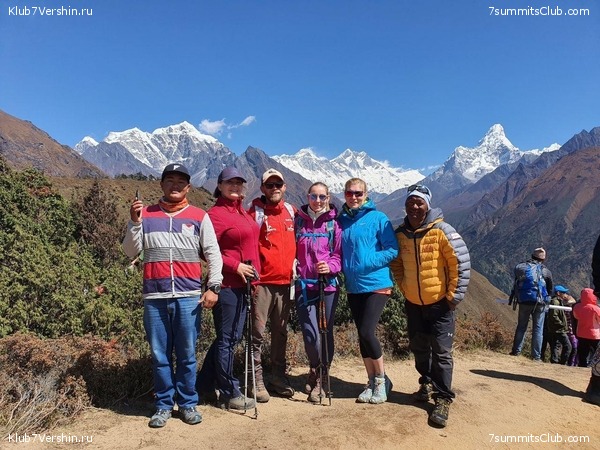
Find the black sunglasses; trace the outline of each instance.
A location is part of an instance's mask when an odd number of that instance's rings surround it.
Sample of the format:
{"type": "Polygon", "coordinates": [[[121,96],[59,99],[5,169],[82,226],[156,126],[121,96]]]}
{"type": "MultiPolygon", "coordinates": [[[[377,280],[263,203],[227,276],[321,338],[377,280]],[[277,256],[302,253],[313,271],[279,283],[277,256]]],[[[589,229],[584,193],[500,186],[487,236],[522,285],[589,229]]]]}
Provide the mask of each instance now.
{"type": "Polygon", "coordinates": [[[427,195],[431,195],[430,189],[423,185],[416,184],[408,187],[407,190],[408,193],[415,191],[415,190],[419,192],[423,193],[427,195]]]}
{"type": "Polygon", "coordinates": [[[263,185],[268,189],[273,189],[275,188],[280,189],[283,187],[284,183],[282,182],[268,182],[263,185]]]}
{"type": "Polygon", "coordinates": [[[359,198],[363,197],[364,193],[363,191],[358,191],[346,190],[345,192],[345,196],[348,197],[355,197],[359,198]]]}

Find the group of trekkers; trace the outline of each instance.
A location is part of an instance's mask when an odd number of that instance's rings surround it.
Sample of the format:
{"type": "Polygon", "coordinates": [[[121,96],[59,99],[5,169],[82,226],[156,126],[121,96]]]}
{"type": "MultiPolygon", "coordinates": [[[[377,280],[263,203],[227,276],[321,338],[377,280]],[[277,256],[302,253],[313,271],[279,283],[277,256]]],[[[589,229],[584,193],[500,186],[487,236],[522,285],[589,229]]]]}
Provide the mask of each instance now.
{"type": "MultiPolygon", "coordinates": [[[[248,179],[237,167],[225,167],[218,177],[214,205],[206,211],[188,204],[187,195],[191,188],[189,171],[183,164],[169,164],[163,171],[160,184],[164,195],[155,205],[145,206],[138,197],[133,201],[123,247],[128,257],[137,258],[143,251],[144,326],[151,350],[156,410],[148,424],[155,429],[165,426],[176,404],[180,419],[187,424],[199,424],[203,419],[196,407],[200,402],[216,404],[222,408],[246,411],[268,401],[273,394],[289,398],[296,394],[287,377],[286,347],[289,312],[295,306],[309,363],[304,391],[309,402],[318,403],[332,395],[328,376],[334,353],[333,322],[343,277],[348,303],[358,334],[359,348],[368,381],[355,400],[360,403],[378,404],[386,402],[393,385],[385,370],[382,349],[375,330],[395,282],[405,298],[409,343],[419,377],[415,399],[426,402],[435,401],[427,417],[434,426],[446,427],[450,405],[455,397],[452,387],[453,362],[452,351],[455,328],[455,308],[464,298],[470,278],[470,254],[460,234],[444,220],[441,210],[432,206],[432,191],[421,183],[407,187],[404,205],[406,216],[395,231],[387,216],[369,199],[366,181],[354,177],[345,182],[344,203],[339,212],[332,201],[328,186],[322,182],[313,183],[306,194],[306,203],[298,208],[285,201],[286,180],[276,168],[265,171],[260,180],[261,196],[252,200],[249,210],[243,208],[248,179]],[[212,309],[216,335],[198,372],[196,349],[203,309],[212,309]],[[234,353],[243,338],[246,342],[244,383],[234,373],[234,353]],[[271,323],[270,376],[263,376],[263,345],[267,323],[271,323]],[[208,272],[203,284],[200,260],[205,260],[208,272]]],[[[512,354],[519,354],[529,318],[538,309],[519,300],[521,310],[512,354]]],[[[590,362],[594,366],[589,390],[599,404],[600,372],[597,352],[590,362]]],[[[594,283],[600,291],[600,238],[594,253],[594,283]]],[[[547,274],[538,262],[543,262],[545,251],[539,248],[531,255],[542,279],[547,274]]],[[[535,344],[541,339],[536,327],[535,344]]],[[[550,279],[546,287],[553,289],[550,279]]]]}
{"type": "Polygon", "coordinates": [[[554,284],[552,273],[545,265],[546,251],[540,247],[533,250],[530,259],[517,265],[514,270],[514,283],[509,302],[519,307],[517,325],[510,355],[519,356],[523,349],[524,340],[530,318],[532,322],[531,359],[538,362],[545,361],[546,348],[550,348],[550,363],[592,368],[592,376],[584,396],[588,402],[600,405],[600,304],[600,236],[592,254],[592,279],[595,289],[585,288],[581,291],[579,302],[572,296],[566,286],[554,284]]]}

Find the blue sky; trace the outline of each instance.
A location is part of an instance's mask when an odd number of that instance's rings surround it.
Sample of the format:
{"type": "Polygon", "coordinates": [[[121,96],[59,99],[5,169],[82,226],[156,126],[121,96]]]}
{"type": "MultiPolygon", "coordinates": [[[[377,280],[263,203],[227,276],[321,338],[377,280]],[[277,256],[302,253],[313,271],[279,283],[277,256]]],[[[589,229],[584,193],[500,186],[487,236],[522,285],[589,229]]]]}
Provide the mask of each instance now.
{"type": "Polygon", "coordinates": [[[458,145],[474,146],[493,123],[502,123],[511,142],[523,150],[565,142],[574,134],[600,125],[600,0],[464,0],[451,2],[446,0],[243,1],[61,0],[0,1],[0,109],[37,125],[63,144],[72,146],[87,134],[100,141],[110,132],[136,127],[146,131],[185,121],[220,133],[216,137],[239,155],[251,144],[272,155],[295,152],[310,146],[320,155],[332,158],[348,148],[364,151],[397,167],[421,169],[441,164],[458,145]],[[548,5],[553,15],[523,16],[494,15],[492,8],[537,8],[548,5]],[[92,16],[41,16],[35,6],[54,8],[91,8],[92,16]],[[567,16],[570,8],[589,8],[589,16],[567,16]],[[12,15],[10,7],[29,8],[30,15],[12,15]]]}

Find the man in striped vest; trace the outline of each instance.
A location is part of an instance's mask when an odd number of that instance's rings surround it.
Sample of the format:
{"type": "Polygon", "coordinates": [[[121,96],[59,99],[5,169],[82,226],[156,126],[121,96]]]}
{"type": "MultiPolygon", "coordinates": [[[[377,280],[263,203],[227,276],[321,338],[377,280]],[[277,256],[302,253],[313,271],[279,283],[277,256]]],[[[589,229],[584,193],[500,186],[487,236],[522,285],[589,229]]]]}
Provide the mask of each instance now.
{"type": "Polygon", "coordinates": [[[144,325],[152,356],[156,411],[148,425],[153,428],[163,427],[171,416],[174,405],[178,404],[179,416],[187,424],[197,424],[203,420],[196,408],[199,399],[196,387],[196,343],[200,328],[202,308],[212,308],[217,301],[222,279],[222,259],[213,226],[206,212],[188,204],[187,195],[191,187],[189,170],[181,164],[169,164],[164,169],[161,179],[162,197],[157,204],[145,207],[140,199],[136,198],[130,207],[130,218],[123,244],[125,253],[131,258],[137,257],[143,250],[143,277],[144,325]],[[208,289],[202,294],[201,257],[206,260],[208,267],[208,289]],[[174,351],[176,361],[171,360],[174,351]]]}

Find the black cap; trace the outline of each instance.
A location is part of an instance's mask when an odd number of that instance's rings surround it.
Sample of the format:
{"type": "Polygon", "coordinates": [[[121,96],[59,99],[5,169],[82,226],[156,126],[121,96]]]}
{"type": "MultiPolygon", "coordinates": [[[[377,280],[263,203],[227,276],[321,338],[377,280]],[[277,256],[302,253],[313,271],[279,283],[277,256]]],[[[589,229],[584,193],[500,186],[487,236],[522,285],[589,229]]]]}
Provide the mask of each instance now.
{"type": "Polygon", "coordinates": [[[174,163],[167,165],[164,169],[161,177],[161,181],[163,181],[166,175],[170,173],[178,173],[184,175],[187,179],[189,183],[191,177],[190,176],[188,169],[183,165],[178,163],[174,163]]]}

